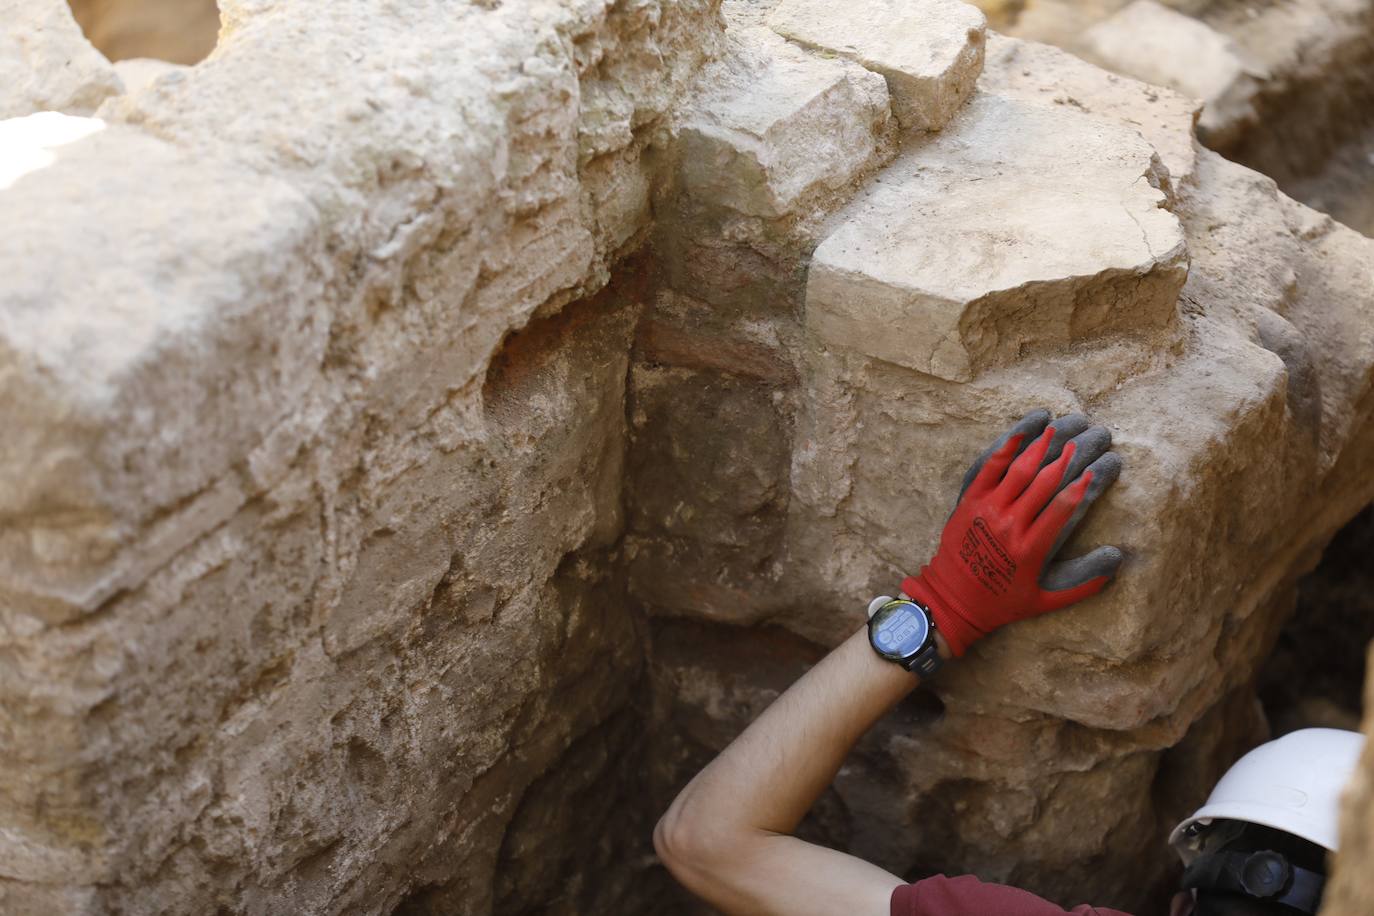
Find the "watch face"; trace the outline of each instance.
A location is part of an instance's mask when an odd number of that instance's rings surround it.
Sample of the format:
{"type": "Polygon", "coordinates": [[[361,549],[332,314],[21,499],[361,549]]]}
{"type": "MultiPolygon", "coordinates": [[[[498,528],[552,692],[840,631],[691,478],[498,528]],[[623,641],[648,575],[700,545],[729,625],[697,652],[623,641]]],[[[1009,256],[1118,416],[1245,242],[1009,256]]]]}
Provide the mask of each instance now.
{"type": "Polygon", "coordinates": [[[929,623],[923,611],[913,602],[902,600],[893,600],[882,606],[870,619],[870,639],[875,649],[885,657],[898,660],[911,658],[921,649],[929,635],[929,623]]]}

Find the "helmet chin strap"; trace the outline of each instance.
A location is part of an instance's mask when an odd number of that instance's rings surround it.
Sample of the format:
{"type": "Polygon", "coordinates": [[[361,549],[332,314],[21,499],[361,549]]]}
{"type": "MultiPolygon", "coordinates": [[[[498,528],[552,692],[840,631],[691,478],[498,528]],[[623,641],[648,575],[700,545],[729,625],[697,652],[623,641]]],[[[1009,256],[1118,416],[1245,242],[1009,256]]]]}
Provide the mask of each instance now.
{"type": "Polygon", "coordinates": [[[1222,851],[1202,855],[1185,870],[1181,886],[1186,890],[1218,891],[1244,895],[1254,899],[1286,905],[1307,914],[1316,914],[1320,905],[1325,879],[1324,875],[1295,865],[1280,853],[1270,850],[1252,852],[1222,851]]]}

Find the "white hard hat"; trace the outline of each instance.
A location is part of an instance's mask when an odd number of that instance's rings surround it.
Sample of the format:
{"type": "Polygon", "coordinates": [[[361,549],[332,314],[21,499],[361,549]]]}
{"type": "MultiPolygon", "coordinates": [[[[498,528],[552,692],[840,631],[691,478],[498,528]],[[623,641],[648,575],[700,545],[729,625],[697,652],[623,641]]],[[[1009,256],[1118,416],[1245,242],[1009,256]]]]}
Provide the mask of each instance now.
{"type": "Polygon", "coordinates": [[[1299,730],[1255,748],[1234,764],[1216,785],[1203,807],[1172,830],[1169,842],[1187,865],[1198,855],[1197,847],[1189,843],[1188,827],[1220,819],[1246,822],[1270,827],[1297,836],[1333,851],[1337,850],[1340,794],[1354,771],[1364,745],[1364,736],[1357,732],[1325,728],[1299,730]]]}

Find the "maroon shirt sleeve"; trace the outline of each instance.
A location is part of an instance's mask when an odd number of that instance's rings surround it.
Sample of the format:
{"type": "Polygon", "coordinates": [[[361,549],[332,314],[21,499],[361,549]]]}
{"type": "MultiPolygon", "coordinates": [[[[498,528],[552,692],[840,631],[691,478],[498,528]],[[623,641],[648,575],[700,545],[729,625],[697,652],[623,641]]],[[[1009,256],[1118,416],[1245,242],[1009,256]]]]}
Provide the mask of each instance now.
{"type": "Polygon", "coordinates": [[[893,891],[890,907],[891,916],[1130,916],[1120,911],[1083,905],[1067,911],[1027,891],[1001,885],[984,883],[970,875],[949,878],[939,875],[908,885],[900,886],[893,891]]]}

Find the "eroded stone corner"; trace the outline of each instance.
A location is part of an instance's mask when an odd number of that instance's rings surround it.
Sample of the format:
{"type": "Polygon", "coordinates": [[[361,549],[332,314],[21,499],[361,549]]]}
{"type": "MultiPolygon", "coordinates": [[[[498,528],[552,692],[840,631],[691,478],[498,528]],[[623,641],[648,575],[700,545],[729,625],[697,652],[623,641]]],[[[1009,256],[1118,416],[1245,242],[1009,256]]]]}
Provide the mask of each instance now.
{"type": "Polygon", "coordinates": [[[825,53],[852,60],[886,78],[892,100],[893,114],[905,130],[940,130],[970,96],[983,63],[987,19],[977,7],[954,0],[877,0],[860,3],[833,3],[822,0],[781,0],[768,17],[769,26],[786,38],[825,53]]]}
{"type": "Polygon", "coordinates": [[[1187,274],[1187,247],[1178,219],[1167,210],[1156,152],[1137,132],[1107,120],[1023,101],[986,88],[939,134],[914,144],[867,189],[833,219],[833,229],[815,251],[807,280],[807,326],[823,341],[951,380],[966,381],[985,368],[1043,348],[1123,331],[1158,331],[1173,322],[1177,297],[1187,274]]]}

